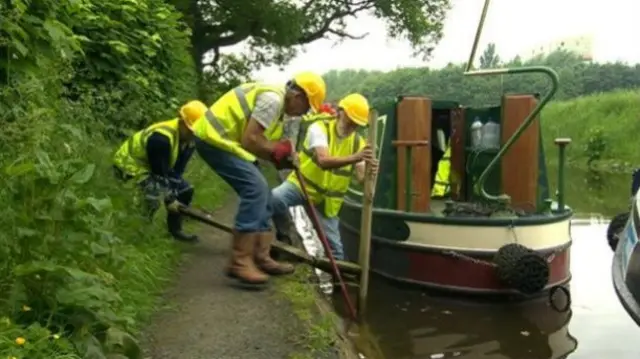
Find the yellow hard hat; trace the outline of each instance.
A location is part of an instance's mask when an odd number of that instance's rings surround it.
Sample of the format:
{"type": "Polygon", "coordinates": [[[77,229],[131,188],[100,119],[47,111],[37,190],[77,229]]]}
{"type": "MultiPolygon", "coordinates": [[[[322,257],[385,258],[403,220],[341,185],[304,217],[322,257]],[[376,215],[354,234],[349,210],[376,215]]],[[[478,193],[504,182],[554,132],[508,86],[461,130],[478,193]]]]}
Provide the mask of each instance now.
{"type": "Polygon", "coordinates": [[[309,101],[310,106],[314,112],[318,111],[325,99],[326,95],[326,84],[322,77],[316,73],[307,71],[296,74],[293,78],[293,82],[305,92],[309,101]]]}
{"type": "Polygon", "coordinates": [[[194,100],[189,102],[181,107],[179,112],[182,119],[188,128],[192,129],[194,123],[203,116],[207,110],[207,106],[199,100],[194,100]]]}
{"type": "Polygon", "coordinates": [[[338,107],[342,109],[351,120],[355,123],[360,126],[366,126],[369,121],[369,104],[366,98],[360,94],[356,93],[353,93],[346,96],[338,102],[338,107]]]}

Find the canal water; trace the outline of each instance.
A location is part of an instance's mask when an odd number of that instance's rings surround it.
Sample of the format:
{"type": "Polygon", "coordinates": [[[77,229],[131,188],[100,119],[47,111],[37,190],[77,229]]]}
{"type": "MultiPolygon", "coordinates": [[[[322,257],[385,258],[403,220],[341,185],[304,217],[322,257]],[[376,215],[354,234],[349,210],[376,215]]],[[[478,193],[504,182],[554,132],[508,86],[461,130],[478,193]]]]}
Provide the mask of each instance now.
{"type": "MultiPolygon", "coordinates": [[[[443,359],[447,358],[468,359],[513,359],[604,358],[628,359],[640,357],[640,346],[635,340],[640,337],[640,330],[628,316],[617,299],[611,280],[611,263],[613,255],[606,242],[607,219],[627,208],[629,200],[630,175],[615,175],[575,170],[567,172],[567,202],[574,210],[577,216],[571,227],[573,243],[571,257],[572,280],[570,287],[572,304],[569,311],[562,313],[553,309],[545,299],[519,304],[504,304],[467,302],[449,297],[440,297],[415,289],[400,288],[373,275],[370,285],[366,337],[359,338],[358,343],[368,343],[367,358],[406,359],[443,359]]],[[[316,250],[317,239],[306,238],[306,246],[312,251],[316,250]]],[[[342,312],[340,296],[333,296],[337,311],[342,312]]],[[[555,191],[555,175],[550,173],[551,189],[555,191]]],[[[564,298],[560,295],[555,299],[559,307],[563,305],[564,298]]],[[[301,224],[300,233],[309,233],[309,228],[301,224]]]]}

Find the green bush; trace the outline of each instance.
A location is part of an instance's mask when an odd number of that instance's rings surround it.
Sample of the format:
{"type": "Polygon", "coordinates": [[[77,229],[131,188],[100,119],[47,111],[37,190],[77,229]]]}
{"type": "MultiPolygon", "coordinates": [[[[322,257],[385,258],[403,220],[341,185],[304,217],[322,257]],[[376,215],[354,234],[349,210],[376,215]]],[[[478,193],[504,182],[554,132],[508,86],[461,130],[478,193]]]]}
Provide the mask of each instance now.
{"type": "MultiPolygon", "coordinates": [[[[132,203],[138,192],[133,186],[123,186],[112,177],[111,157],[119,143],[111,141],[113,133],[120,137],[150,123],[174,117],[179,104],[194,97],[195,73],[189,53],[189,38],[173,8],[159,0],[124,1],[18,1],[0,7],[0,180],[0,273],[0,358],[34,359],[91,358],[140,358],[140,351],[135,336],[142,322],[152,311],[158,294],[171,276],[179,255],[179,246],[165,235],[164,216],[159,213],[153,224],[144,219],[132,203]]],[[[197,160],[191,164],[186,177],[196,184],[198,200],[210,209],[224,198],[221,181],[197,160]]]]}
{"type": "Polygon", "coordinates": [[[607,142],[605,136],[605,130],[600,126],[589,129],[587,142],[584,148],[584,153],[587,158],[587,166],[591,166],[592,162],[602,159],[605,154],[607,142]]]}
{"type": "Polygon", "coordinates": [[[162,0],[128,1],[96,1],[88,2],[76,12],[71,28],[82,45],[83,55],[75,57],[73,62],[74,74],[66,82],[67,96],[73,100],[83,100],[88,96],[91,100],[92,109],[100,114],[95,119],[117,135],[121,134],[123,128],[139,128],[164,116],[174,116],[166,110],[176,108],[186,101],[194,98],[196,93],[196,75],[189,49],[190,30],[181,22],[179,13],[162,0]]]}

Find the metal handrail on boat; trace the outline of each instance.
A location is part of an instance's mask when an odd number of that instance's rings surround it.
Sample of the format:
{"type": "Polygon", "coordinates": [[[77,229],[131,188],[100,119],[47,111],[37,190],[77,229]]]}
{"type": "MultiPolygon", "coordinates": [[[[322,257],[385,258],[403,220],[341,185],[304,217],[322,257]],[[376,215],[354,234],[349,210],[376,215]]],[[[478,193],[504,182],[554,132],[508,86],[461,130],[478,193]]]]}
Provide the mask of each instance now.
{"type": "Polygon", "coordinates": [[[547,75],[551,81],[551,88],[547,94],[539,101],[537,105],[513,134],[501,148],[482,173],[474,186],[474,190],[480,194],[485,199],[490,201],[509,202],[511,198],[506,194],[502,194],[495,196],[486,192],[485,187],[485,183],[490,173],[506,153],[523,133],[533,122],[557,91],[559,83],[559,76],[552,68],[544,66],[533,66],[517,68],[510,68],[479,70],[473,70],[473,62],[475,58],[479,41],[484,25],[490,2],[490,0],[485,0],[483,8],[472,47],[468,62],[463,75],[468,76],[500,75],[509,74],[534,73],[541,73],[547,75]]]}

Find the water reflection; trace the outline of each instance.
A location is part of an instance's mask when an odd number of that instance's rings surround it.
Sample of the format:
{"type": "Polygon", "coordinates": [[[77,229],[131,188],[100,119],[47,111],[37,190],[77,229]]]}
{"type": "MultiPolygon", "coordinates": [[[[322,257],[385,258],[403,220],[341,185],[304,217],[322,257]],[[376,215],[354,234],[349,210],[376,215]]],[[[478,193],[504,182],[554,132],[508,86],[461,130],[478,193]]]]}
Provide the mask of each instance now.
{"type": "Polygon", "coordinates": [[[559,313],[548,306],[544,300],[517,305],[477,304],[442,298],[433,298],[418,292],[398,292],[386,283],[378,281],[372,290],[373,296],[369,309],[371,314],[367,320],[374,333],[379,335],[377,339],[385,357],[397,359],[412,358],[484,358],[489,359],[562,358],[577,348],[577,341],[568,333],[567,326],[571,317],[571,312],[559,313]]]}

